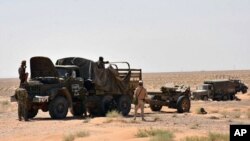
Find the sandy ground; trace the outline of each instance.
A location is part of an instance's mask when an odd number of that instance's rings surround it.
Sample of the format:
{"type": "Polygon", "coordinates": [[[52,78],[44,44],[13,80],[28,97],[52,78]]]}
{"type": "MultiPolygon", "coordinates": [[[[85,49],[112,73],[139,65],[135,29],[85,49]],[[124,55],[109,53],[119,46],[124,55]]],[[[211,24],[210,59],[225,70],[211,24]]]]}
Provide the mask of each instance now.
{"type": "MultiPolygon", "coordinates": [[[[0,141],[25,141],[29,140],[40,141],[61,141],[65,140],[67,136],[81,132],[86,132],[89,136],[75,138],[75,141],[87,140],[96,141],[109,141],[113,140],[120,141],[143,141],[150,140],[150,137],[146,138],[139,138],[135,136],[139,129],[145,129],[156,128],[169,130],[174,133],[174,140],[178,141],[183,139],[188,136],[206,136],[209,132],[224,133],[229,134],[229,128],[230,124],[250,124],[250,93],[244,94],[237,94],[241,101],[226,101],[222,102],[214,101],[192,101],[191,109],[190,113],[185,113],[181,114],[177,113],[175,109],[170,109],[165,107],[159,112],[152,112],[147,104],[146,106],[145,113],[147,121],[143,122],[138,116],[137,121],[133,121],[133,117],[134,111],[133,106],[128,117],[108,118],[110,117],[82,118],[73,118],[69,112],[65,120],[51,120],[49,114],[40,111],[36,117],[28,122],[19,122],[17,119],[17,103],[10,103],[9,98],[13,93],[18,84],[18,79],[0,79],[0,141]],[[209,113],[205,115],[198,114],[196,110],[202,107],[209,113]]],[[[149,90],[158,90],[160,86],[170,82],[177,83],[184,83],[188,84],[193,88],[205,79],[217,77],[222,74],[225,75],[233,75],[238,77],[250,85],[250,71],[227,71],[225,72],[208,72],[156,73],[143,74],[144,82],[149,90]]]]}

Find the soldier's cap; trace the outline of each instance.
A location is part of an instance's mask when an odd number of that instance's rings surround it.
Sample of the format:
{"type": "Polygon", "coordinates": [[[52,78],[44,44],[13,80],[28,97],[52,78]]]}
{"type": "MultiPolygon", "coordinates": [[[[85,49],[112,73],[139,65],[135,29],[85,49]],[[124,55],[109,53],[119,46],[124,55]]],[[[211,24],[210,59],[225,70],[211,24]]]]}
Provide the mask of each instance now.
{"type": "Polygon", "coordinates": [[[20,63],[22,64],[26,64],[26,61],[24,60],[20,63]]]}
{"type": "Polygon", "coordinates": [[[100,61],[103,61],[104,59],[101,55],[99,58],[100,61]]]}
{"type": "Polygon", "coordinates": [[[139,84],[143,84],[143,81],[141,80],[139,80],[139,84]]]}

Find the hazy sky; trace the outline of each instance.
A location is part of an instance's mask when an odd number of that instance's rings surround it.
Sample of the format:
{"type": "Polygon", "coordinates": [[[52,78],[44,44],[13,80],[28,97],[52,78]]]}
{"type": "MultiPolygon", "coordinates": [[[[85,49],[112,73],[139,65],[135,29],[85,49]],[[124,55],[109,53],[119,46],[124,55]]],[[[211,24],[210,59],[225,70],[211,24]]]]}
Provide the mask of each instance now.
{"type": "Polygon", "coordinates": [[[209,70],[250,69],[250,0],[43,0],[39,1],[31,0],[0,0],[0,77],[18,77],[17,71],[21,60],[25,59],[29,61],[30,57],[39,55],[50,57],[54,63],[59,58],[73,56],[77,56],[87,58],[93,60],[97,60],[99,56],[103,56],[106,60],[113,61],[128,61],[133,68],[142,68],[144,72],[196,71],[209,70]]]}

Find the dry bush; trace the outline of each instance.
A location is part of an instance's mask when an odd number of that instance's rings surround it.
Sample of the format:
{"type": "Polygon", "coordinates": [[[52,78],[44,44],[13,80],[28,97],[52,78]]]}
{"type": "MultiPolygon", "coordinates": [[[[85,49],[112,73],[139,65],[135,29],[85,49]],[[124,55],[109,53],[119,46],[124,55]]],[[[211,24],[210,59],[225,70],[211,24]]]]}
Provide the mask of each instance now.
{"type": "Polygon", "coordinates": [[[247,112],[247,116],[250,120],[250,110],[248,110],[247,112]]]}
{"type": "Polygon", "coordinates": [[[166,130],[158,129],[151,128],[149,129],[139,129],[136,135],[135,136],[140,138],[147,137],[152,137],[151,140],[154,141],[162,141],[160,140],[168,141],[172,141],[174,137],[174,134],[171,132],[166,130]]]}
{"type": "Polygon", "coordinates": [[[64,136],[63,139],[63,141],[74,141],[76,138],[80,138],[89,136],[89,132],[85,131],[80,131],[78,132],[77,132],[73,134],[72,133],[64,136]]]}
{"type": "Polygon", "coordinates": [[[227,117],[229,113],[227,111],[223,111],[219,113],[224,117],[222,118],[227,118],[227,117]]]}
{"type": "Polygon", "coordinates": [[[195,124],[194,124],[189,128],[192,129],[198,129],[200,125],[197,123],[195,124]]]}
{"type": "Polygon", "coordinates": [[[234,112],[233,115],[234,118],[240,118],[241,117],[241,113],[239,112],[234,112]]]}
{"type": "Polygon", "coordinates": [[[85,131],[80,131],[75,134],[77,138],[78,136],[80,138],[89,136],[89,132],[85,131]]]}
{"type": "Polygon", "coordinates": [[[210,113],[219,113],[219,110],[211,110],[210,113]]]}
{"type": "Polygon", "coordinates": [[[75,135],[71,134],[67,134],[69,135],[65,135],[63,138],[63,141],[74,141],[75,139],[75,135]]]}
{"type": "Polygon", "coordinates": [[[105,117],[114,118],[122,117],[122,116],[118,111],[114,110],[110,111],[105,115],[107,116],[105,117]]]}
{"type": "Polygon", "coordinates": [[[7,101],[0,101],[0,113],[6,112],[10,107],[11,106],[10,102],[6,100],[7,101]]]}
{"type": "Polygon", "coordinates": [[[114,121],[124,123],[128,123],[128,121],[124,120],[123,117],[118,111],[114,110],[109,112],[106,114],[107,119],[105,119],[107,120],[103,122],[106,123],[110,123],[114,121]]]}
{"type": "Polygon", "coordinates": [[[206,137],[202,137],[196,136],[187,137],[181,141],[229,141],[229,135],[227,134],[213,133],[208,133],[210,134],[206,137]]]}

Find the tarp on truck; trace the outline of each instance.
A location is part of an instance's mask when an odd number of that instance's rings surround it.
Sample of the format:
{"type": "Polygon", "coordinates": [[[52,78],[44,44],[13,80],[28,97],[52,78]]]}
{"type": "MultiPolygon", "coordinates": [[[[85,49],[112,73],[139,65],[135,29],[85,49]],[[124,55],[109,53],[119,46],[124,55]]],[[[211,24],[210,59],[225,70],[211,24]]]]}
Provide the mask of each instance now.
{"type": "Polygon", "coordinates": [[[128,93],[129,87],[129,83],[131,74],[130,70],[127,76],[123,78],[120,77],[118,71],[111,66],[105,69],[101,69],[97,67],[97,63],[91,60],[85,59],[86,58],[74,57],[67,57],[69,58],[65,58],[59,59],[57,60],[56,65],[74,65],[78,66],[80,70],[80,74],[83,79],[86,80],[91,79],[93,83],[94,82],[96,91],[97,90],[104,91],[105,93],[116,94],[124,94],[128,93]]]}

